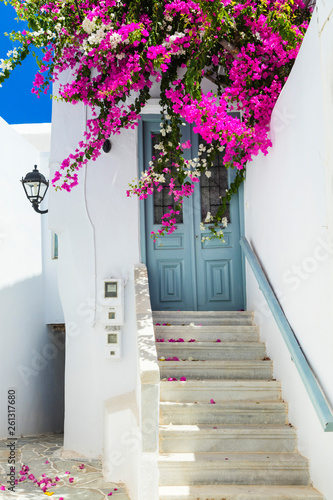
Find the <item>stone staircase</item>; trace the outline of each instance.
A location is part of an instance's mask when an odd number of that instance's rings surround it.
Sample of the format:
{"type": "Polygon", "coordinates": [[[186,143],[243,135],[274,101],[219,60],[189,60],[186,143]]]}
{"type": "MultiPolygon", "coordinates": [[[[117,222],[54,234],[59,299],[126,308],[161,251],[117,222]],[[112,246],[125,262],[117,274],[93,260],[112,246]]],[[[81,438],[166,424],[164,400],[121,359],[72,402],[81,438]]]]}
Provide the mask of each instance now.
{"type": "Polygon", "coordinates": [[[296,429],[288,423],[287,404],[281,400],[281,383],[272,378],[272,361],[266,357],[265,345],[259,341],[259,331],[250,312],[154,312],[154,324],[161,375],[160,436],[159,470],[160,476],[160,500],[317,500],[325,498],[310,485],[308,461],[298,453],[296,429]]]}

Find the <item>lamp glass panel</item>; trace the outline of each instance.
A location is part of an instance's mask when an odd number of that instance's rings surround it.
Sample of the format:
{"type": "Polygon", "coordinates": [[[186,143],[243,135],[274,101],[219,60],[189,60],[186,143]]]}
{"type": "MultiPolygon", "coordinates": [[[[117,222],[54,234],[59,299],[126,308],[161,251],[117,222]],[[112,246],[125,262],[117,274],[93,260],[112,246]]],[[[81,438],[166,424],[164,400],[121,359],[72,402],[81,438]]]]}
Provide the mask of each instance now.
{"type": "Polygon", "coordinates": [[[40,186],[40,190],[39,194],[41,198],[42,199],[43,199],[45,194],[48,187],[47,184],[41,183],[40,186]]]}
{"type": "Polygon", "coordinates": [[[39,182],[27,182],[29,183],[25,183],[27,190],[28,196],[34,198],[35,198],[38,196],[39,188],[39,182]]]}

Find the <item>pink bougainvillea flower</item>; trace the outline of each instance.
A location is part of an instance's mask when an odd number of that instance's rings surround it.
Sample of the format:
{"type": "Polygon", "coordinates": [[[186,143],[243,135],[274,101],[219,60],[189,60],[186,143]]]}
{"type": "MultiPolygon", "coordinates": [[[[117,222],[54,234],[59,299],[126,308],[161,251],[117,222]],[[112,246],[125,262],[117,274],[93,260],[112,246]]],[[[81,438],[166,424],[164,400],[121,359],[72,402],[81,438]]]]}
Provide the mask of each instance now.
{"type": "Polygon", "coordinates": [[[176,341],[179,342],[184,342],[184,339],[182,338],[180,338],[176,341]]]}
{"type": "Polygon", "coordinates": [[[221,342],[221,339],[217,339],[216,342],[221,342]]]}
{"type": "Polygon", "coordinates": [[[215,403],[214,399],[211,399],[210,402],[210,404],[215,404],[215,403]]]}
{"type": "Polygon", "coordinates": [[[180,381],[186,381],[186,377],[184,376],[183,375],[180,379],[180,381]]]}
{"type": "MultiPolygon", "coordinates": [[[[251,160],[261,152],[266,155],[272,144],[268,134],[272,111],[297,55],[312,12],[312,2],[277,0],[272,1],[244,0],[233,2],[227,0],[198,2],[177,0],[161,2],[162,9],[145,9],[147,2],[134,2],[128,16],[123,10],[123,2],[112,0],[98,2],[80,1],[80,16],[64,14],[71,2],[51,0],[40,7],[39,2],[9,1],[22,17],[31,22],[37,31],[25,29],[19,35],[25,38],[21,58],[30,44],[44,47],[43,63],[35,77],[33,92],[38,95],[47,91],[50,80],[57,80],[62,72],[72,69],[72,76],[59,86],[59,94],[65,101],[75,103],[80,102],[89,107],[92,118],[87,120],[86,129],[78,146],[61,164],[52,181],[54,186],[69,192],[79,183],[77,170],[100,156],[105,138],[119,134],[122,129],[138,127],[141,108],[148,102],[150,86],[161,81],[161,102],[168,114],[163,113],[161,134],[151,133],[151,138],[161,141],[152,158],[152,164],[139,181],[126,191],[128,197],[133,194],[143,199],[167,187],[171,198],[169,211],[161,217],[162,228],[151,232],[152,237],[174,233],[176,228],[178,209],[184,198],[192,195],[200,174],[208,173],[215,157],[207,153],[204,163],[199,159],[194,170],[182,153],[191,147],[190,139],[182,142],[176,133],[180,119],[192,124],[194,134],[199,134],[216,152],[224,150],[223,165],[236,169],[238,185],[244,180],[244,172],[251,160]],[[215,95],[200,88],[201,78],[206,75],[207,62],[213,75],[223,69],[226,82],[215,95]],[[46,37],[38,19],[40,12],[52,35],[46,37]],[[242,110],[242,118],[229,116],[230,109],[242,110]],[[198,50],[199,55],[195,67],[187,64],[198,50]],[[91,39],[96,27],[104,34],[91,39]],[[102,102],[103,113],[98,113],[96,102],[102,102]],[[174,69],[186,69],[175,79],[174,69]],[[125,101],[135,97],[135,104],[128,105],[125,101]],[[162,172],[170,174],[167,185],[162,172]],[[92,78],[87,76],[86,71],[96,75],[92,78]],[[226,47],[221,41],[230,40],[226,47]],[[174,159],[169,165],[170,153],[174,159]]],[[[213,219],[210,229],[213,237],[220,237],[213,225],[221,219],[219,212],[213,219]]],[[[231,191],[223,197],[221,209],[230,201],[231,191]]]]}
{"type": "Polygon", "coordinates": [[[85,465],[84,467],[84,464],[80,464],[82,465],[79,465],[79,469],[82,469],[80,470],[84,469],[85,465]]]}
{"type": "Polygon", "coordinates": [[[114,487],[114,491],[117,491],[119,489],[115,488],[114,487]]]}
{"type": "Polygon", "coordinates": [[[32,474],[31,473],[28,477],[28,479],[33,480],[35,479],[35,476],[32,474]]]}
{"type": "Polygon", "coordinates": [[[68,471],[66,471],[65,474],[70,474],[70,472],[68,471]]]}
{"type": "Polygon", "coordinates": [[[5,491],[5,486],[4,485],[0,485],[0,490],[5,491]]]}
{"type": "Polygon", "coordinates": [[[160,323],[156,323],[156,326],[160,326],[160,323]]]}
{"type": "Polygon", "coordinates": [[[178,357],[174,357],[173,356],[172,361],[179,361],[179,358],[178,357]]]}
{"type": "Polygon", "coordinates": [[[197,340],[193,339],[190,339],[189,342],[195,342],[197,340]]]}
{"type": "Polygon", "coordinates": [[[111,491],[108,495],[108,496],[112,496],[113,494],[111,491]]]}
{"type": "Polygon", "coordinates": [[[70,477],[69,480],[70,483],[73,483],[74,482],[74,478],[72,477],[70,477]]]}
{"type": "Polygon", "coordinates": [[[50,463],[47,459],[45,462],[45,464],[49,464],[50,463]]]}
{"type": "Polygon", "coordinates": [[[168,381],[177,381],[177,379],[175,378],[170,377],[169,376],[168,381]]]}

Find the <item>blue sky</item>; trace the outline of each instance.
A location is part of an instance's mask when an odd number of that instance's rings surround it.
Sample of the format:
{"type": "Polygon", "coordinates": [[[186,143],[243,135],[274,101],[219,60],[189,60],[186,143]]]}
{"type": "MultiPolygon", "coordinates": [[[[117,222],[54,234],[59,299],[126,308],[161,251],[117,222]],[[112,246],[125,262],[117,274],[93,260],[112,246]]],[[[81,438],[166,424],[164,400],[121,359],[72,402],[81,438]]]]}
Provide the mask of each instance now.
{"type": "MultiPolygon", "coordinates": [[[[17,67],[9,79],[5,81],[0,89],[0,116],[10,124],[29,123],[46,123],[51,121],[51,100],[49,95],[38,97],[31,93],[34,76],[37,70],[37,66],[32,56],[23,61],[22,66],[17,67]]],[[[0,58],[5,59],[7,52],[13,48],[13,44],[9,38],[4,36],[4,32],[10,32],[14,30],[23,30],[25,25],[21,22],[15,21],[16,14],[13,8],[0,2],[0,58]]]]}

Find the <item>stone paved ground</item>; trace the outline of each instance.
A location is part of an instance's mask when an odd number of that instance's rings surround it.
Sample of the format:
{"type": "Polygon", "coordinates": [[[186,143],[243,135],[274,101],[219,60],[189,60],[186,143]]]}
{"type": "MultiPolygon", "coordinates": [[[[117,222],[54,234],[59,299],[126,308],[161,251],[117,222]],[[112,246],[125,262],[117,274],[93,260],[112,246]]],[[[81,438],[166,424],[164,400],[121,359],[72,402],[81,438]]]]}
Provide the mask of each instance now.
{"type": "Polygon", "coordinates": [[[24,464],[29,467],[28,475],[33,474],[37,480],[41,479],[43,474],[55,481],[55,477],[59,478],[55,486],[51,486],[45,494],[31,479],[19,482],[15,488],[15,493],[8,491],[8,479],[7,474],[9,470],[8,459],[10,451],[7,445],[9,440],[0,440],[0,484],[5,486],[5,490],[0,489],[0,500],[6,500],[18,498],[22,500],[34,500],[50,498],[54,500],[59,500],[62,496],[63,500],[106,500],[110,499],[121,500],[130,500],[123,485],[105,482],[102,475],[102,464],[100,460],[74,458],[66,458],[62,452],[63,436],[53,434],[32,437],[18,438],[15,446],[16,472],[16,477],[22,477],[19,472],[24,464]],[[85,465],[83,469],[78,468],[81,464],[85,465]],[[74,478],[73,483],[68,480],[74,478]]]}

